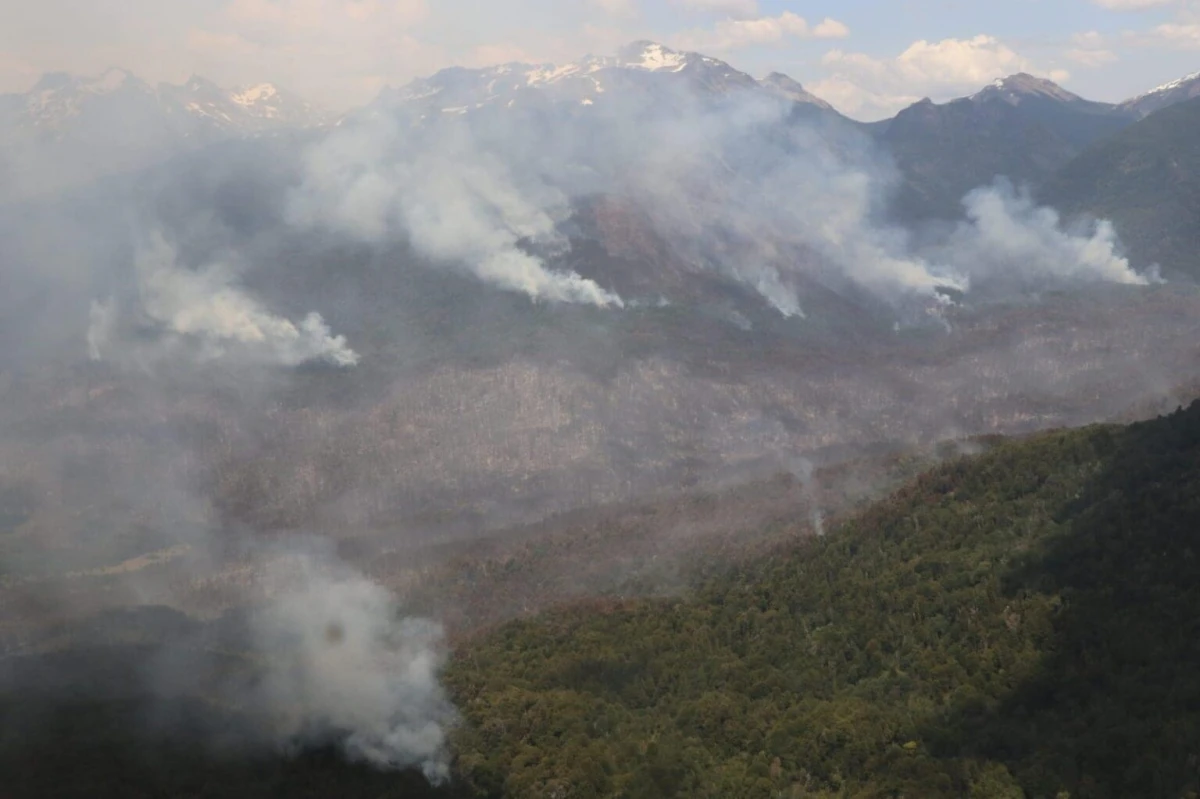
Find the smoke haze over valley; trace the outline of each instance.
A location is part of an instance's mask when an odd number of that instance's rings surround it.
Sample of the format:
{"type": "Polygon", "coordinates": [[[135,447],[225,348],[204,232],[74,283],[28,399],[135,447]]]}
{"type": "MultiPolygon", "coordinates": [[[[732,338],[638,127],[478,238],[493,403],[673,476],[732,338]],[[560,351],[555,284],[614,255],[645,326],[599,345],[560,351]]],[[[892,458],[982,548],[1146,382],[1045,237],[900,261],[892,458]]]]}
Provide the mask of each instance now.
{"type": "MultiPolygon", "coordinates": [[[[691,595],[697,576],[825,532],[926,467],[1045,429],[1148,418],[1191,401],[1200,382],[1195,143],[1187,134],[1200,84],[1194,75],[1123,103],[1091,102],[1016,67],[966,98],[914,104],[879,122],[857,122],[780,72],[759,80],[714,56],[641,40],[559,65],[528,63],[445,68],[332,114],[269,82],[228,90],[201,78],[154,85],[118,68],[93,78],[48,74],[29,91],[0,97],[0,687],[54,708],[81,697],[139,703],[134,726],[222,757],[335,750],[345,761],[453,787],[461,708],[441,678],[458,645],[564,602],[691,595]],[[176,722],[170,708],[194,700],[234,721],[176,722]],[[116,665],[92,668],[93,651],[116,665]]],[[[807,39],[840,39],[840,21],[787,22],[807,39]]],[[[12,723],[53,730],[38,706],[12,723]]]]}

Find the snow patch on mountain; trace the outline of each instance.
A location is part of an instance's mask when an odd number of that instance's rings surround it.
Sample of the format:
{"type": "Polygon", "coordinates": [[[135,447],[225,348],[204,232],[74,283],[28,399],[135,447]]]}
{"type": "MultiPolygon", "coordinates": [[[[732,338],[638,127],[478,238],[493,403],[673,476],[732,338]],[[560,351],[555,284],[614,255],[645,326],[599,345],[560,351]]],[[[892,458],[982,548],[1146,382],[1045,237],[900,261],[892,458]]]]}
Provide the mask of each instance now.
{"type": "Polygon", "coordinates": [[[683,69],[688,65],[689,55],[670,50],[659,44],[651,42],[646,42],[635,45],[641,49],[639,60],[628,60],[623,66],[651,71],[664,71],[677,72],[683,69]]]}
{"type": "Polygon", "coordinates": [[[806,91],[796,82],[786,76],[774,74],[761,82],[717,59],[693,52],[676,51],[656,42],[640,41],[623,48],[614,56],[587,56],[576,62],[565,64],[533,64],[513,63],[478,69],[449,68],[396,89],[385,89],[371,107],[352,116],[369,116],[403,108],[419,120],[442,114],[458,114],[491,106],[511,108],[520,105],[535,92],[556,102],[586,108],[599,105],[603,95],[639,85],[648,89],[662,85],[658,76],[678,76],[711,93],[720,93],[736,89],[763,89],[793,102],[808,103],[829,110],[830,106],[806,91]]]}
{"type": "Polygon", "coordinates": [[[275,86],[269,83],[264,83],[232,92],[229,97],[233,102],[244,107],[253,106],[264,100],[268,100],[277,96],[278,92],[275,86]]]}
{"type": "Polygon", "coordinates": [[[5,96],[6,104],[19,110],[6,121],[11,127],[59,135],[71,133],[87,138],[95,125],[111,126],[124,120],[127,124],[154,124],[177,131],[183,138],[255,135],[286,127],[302,128],[322,125],[326,119],[311,105],[269,83],[262,83],[239,89],[227,90],[199,76],[192,76],[183,85],[160,84],[154,87],[124,69],[111,68],[96,77],[82,77],[59,73],[46,74],[27,94],[5,96]],[[192,126],[198,125],[203,129],[189,130],[189,119],[192,126]]]}
{"type": "Polygon", "coordinates": [[[1064,89],[1052,81],[1024,73],[1019,73],[995,81],[969,98],[976,101],[999,99],[1014,105],[1028,98],[1038,97],[1066,103],[1087,102],[1080,97],[1064,89]]]}
{"type": "Polygon", "coordinates": [[[1142,118],[1169,106],[1200,96],[1200,72],[1196,72],[1166,83],[1127,101],[1121,105],[1122,109],[1133,113],[1142,118]]]}
{"type": "Polygon", "coordinates": [[[1141,95],[1137,96],[1134,100],[1138,100],[1155,95],[1167,93],[1173,91],[1193,82],[1200,82],[1200,71],[1199,71],[1171,81],[1155,88],[1141,95]]]}

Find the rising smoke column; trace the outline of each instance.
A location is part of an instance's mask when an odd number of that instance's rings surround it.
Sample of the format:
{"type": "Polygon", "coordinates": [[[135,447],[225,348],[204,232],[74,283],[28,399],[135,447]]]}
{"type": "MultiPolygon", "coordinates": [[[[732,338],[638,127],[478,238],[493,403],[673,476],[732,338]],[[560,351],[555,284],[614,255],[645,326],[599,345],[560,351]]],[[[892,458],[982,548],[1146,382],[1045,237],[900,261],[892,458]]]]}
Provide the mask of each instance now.
{"type": "Polygon", "coordinates": [[[419,766],[433,783],[448,778],[446,731],[455,714],[438,680],[444,657],[441,627],[430,620],[406,618],[391,593],[345,565],[314,552],[297,551],[275,560],[268,575],[269,599],[252,615],[253,644],[267,665],[264,675],[249,698],[253,706],[272,722],[278,740],[304,743],[338,739],[349,756],[389,770],[419,766]]]}
{"type": "Polygon", "coordinates": [[[1102,219],[1089,227],[1064,225],[1059,214],[1003,181],[971,192],[963,200],[967,218],[932,245],[915,243],[911,232],[885,221],[887,205],[901,177],[888,158],[870,139],[844,126],[830,129],[793,117],[787,104],[753,91],[732,93],[717,102],[678,103],[686,112],[650,116],[643,122],[643,148],[623,147],[616,151],[636,153],[628,182],[664,236],[700,261],[712,262],[711,253],[728,253],[714,262],[718,269],[752,288],[785,316],[799,315],[802,303],[794,288],[798,280],[815,279],[835,288],[839,279],[893,306],[912,298],[945,303],[944,289],[967,293],[975,285],[999,288],[1019,282],[1032,287],[1064,282],[1145,285],[1157,277],[1137,272],[1123,255],[1113,226],[1102,219]]]}
{"type": "Polygon", "coordinates": [[[170,357],[189,356],[204,361],[229,358],[254,363],[292,367],[310,361],[324,361],[341,368],[357,365],[359,358],[342,336],[334,336],[319,313],[311,312],[298,323],[271,313],[236,284],[236,273],[225,263],[215,262],[195,271],[179,265],[175,251],[160,233],[153,235],[141,249],[135,261],[135,295],[122,307],[116,300],[94,301],[86,340],[92,360],[134,360],[144,364],[170,357]],[[152,343],[121,335],[122,310],[131,322],[141,320],[155,332],[152,343]]]}
{"type": "Polygon", "coordinates": [[[949,240],[947,255],[981,282],[1041,284],[1054,283],[1111,283],[1129,285],[1147,285],[1160,279],[1153,268],[1146,274],[1139,273],[1120,252],[1120,244],[1111,221],[1100,220],[1073,230],[1065,229],[1058,211],[1035,203],[1028,191],[1018,191],[1007,180],[998,180],[994,185],[975,189],[962,200],[968,218],[949,240]]]}
{"type": "Polygon", "coordinates": [[[967,222],[934,246],[914,244],[911,232],[886,221],[888,205],[901,176],[872,138],[849,125],[796,114],[793,104],[755,88],[717,92],[683,78],[641,85],[633,72],[599,102],[586,107],[548,92],[533,112],[516,108],[449,109],[417,117],[404,108],[377,108],[372,115],[353,119],[308,152],[302,185],[292,194],[288,219],[298,227],[325,227],[374,244],[405,240],[430,261],[466,269],[489,283],[545,300],[620,307],[621,299],[586,277],[551,269],[539,253],[560,254],[568,245],[562,226],[582,200],[602,194],[622,198],[643,213],[677,256],[696,269],[714,269],[754,290],[783,316],[803,316],[802,286],[812,280],[836,291],[864,292],[887,306],[944,304],[946,289],[968,293],[974,280],[995,287],[994,277],[1020,271],[1032,282],[1071,280],[1134,283],[1144,280],[1121,257],[1112,226],[1102,222],[1091,231],[1066,230],[1053,210],[1037,208],[1026,196],[990,186],[967,195],[967,222]]]}
{"type": "Polygon", "coordinates": [[[394,120],[373,119],[335,133],[307,153],[305,182],[291,197],[289,219],[299,227],[328,228],[374,244],[405,238],[423,256],[440,264],[467,269],[483,281],[537,300],[622,308],[621,298],[575,273],[550,270],[542,258],[525,250],[523,241],[545,249],[563,249],[566,243],[556,226],[570,214],[567,194],[528,175],[514,176],[504,159],[478,149],[465,127],[448,123],[434,132],[402,131],[394,120]]]}

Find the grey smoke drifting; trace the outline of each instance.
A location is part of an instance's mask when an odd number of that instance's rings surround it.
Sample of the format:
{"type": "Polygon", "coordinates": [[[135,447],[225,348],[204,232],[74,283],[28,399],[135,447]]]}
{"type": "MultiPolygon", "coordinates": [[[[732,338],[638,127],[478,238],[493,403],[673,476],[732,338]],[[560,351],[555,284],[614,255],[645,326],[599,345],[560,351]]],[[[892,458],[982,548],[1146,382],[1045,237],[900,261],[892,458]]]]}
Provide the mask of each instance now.
{"type": "Polygon", "coordinates": [[[441,627],[429,620],[404,618],[395,599],[387,590],[337,561],[302,552],[275,559],[267,576],[268,600],[252,615],[253,642],[268,665],[252,699],[273,720],[280,740],[301,741],[338,734],[348,755],[382,768],[420,767],[433,783],[447,779],[446,727],[455,713],[437,679],[444,659],[441,627]]]}
{"type": "Polygon", "coordinates": [[[421,254],[439,263],[464,267],[486,282],[539,300],[621,307],[621,298],[576,274],[548,269],[543,259],[520,246],[522,242],[549,248],[564,246],[557,227],[570,213],[566,195],[554,187],[526,179],[518,189],[504,160],[475,148],[463,130],[451,128],[442,136],[418,137],[423,146],[415,146],[396,123],[374,118],[346,131],[338,131],[308,153],[306,181],[291,199],[290,220],[303,227],[330,227],[365,241],[378,243],[403,237],[421,254]]]}
{"type": "Polygon", "coordinates": [[[420,114],[402,104],[352,119],[306,154],[303,184],[291,196],[288,219],[297,227],[331,229],[372,244],[405,241],[434,263],[464,266],[484,281],[540,299],[619,308],[625,304],[613,289],[547,264],[571,245],[563,231],[581,201],[600,194],[621,198],[651,221],[657,233],[696,270],[714,270],[748,286],[785,317],[804,316],[804,297],[816,284],[842,293],[865,294],[889,306],[945,304],[947,289],[966,293],[974,283],[994,288],[1018,272],[1030,285],[1060,281],[1146,283],[1122,257],[1111,225],[1101,222],[1091,231],[1064,230],[1057,214],[1002,186],[984,187],[964,198],[968,220],[940,240],[918,245],[907,230],[885,222],[887,203],[897,184],[897,173],[865,133],[796,115],[792,104],[753,89],[714,95],[682,83],[612,96],[581,108],[575,101],[550,98],[534,109],[454,108],[420,114]]]}
{"type": "Polygon", "coordinates": [[[910,296],[934,297],[938,286],[958,285],[960,278],[911,254],[905,233],[880,221],[890,172],[865,136],[849,130],[830,135],[809,122],[792,119],[790,106],[776,98],[736,93],[713,107],[692,107],[683,116],[668,113],[650,120],[648,130],[639,132],[647,144],[629,171],[632,192],[641,199],[665,237],[683,247],[690,238],[696,252],[727,253],[711,266],[750,285],[786,317],[801,312],[801,284],[810,279],[837,287],[849,284],[891,302],[910,296]]]}
{"type": "Polygon", "coordinates": [[[969,221],[961,225],[948,243],[949,252],[962,272],[978,277],[979,281],[1022,282],[1033,285],[1060,282],[1105,282],[1129,285],[1148,285],[1159,280],[1153,267],[1146,274],[1138,273],[1120,253],[1120,244],[1112,224],[1104,220],[1097,221],[1088,228],[1064,229],[1060,216],[1053,208],[1037,206],[1027,191],[1019,191],[1002,179],[992,186],[979,188],[968,194],[963,201],[969,221]]]}
{"type": "Polygon", "coordinates": [[[884,221],[887,200],[895,189],[899,177],[866,137],[850,130],[831,133],[813,123],[794,120],[786,103],[752,94],[736,94],[712,108],[692,108],[688,114],[664,114],[639,133],[646,144],[629,172],[634,190],[667,238],[685,248],[693,240],[696,251],[729,253],[714,266],[755,289],[785,317],[801,312],[803,282],[811,279],[834,287],[848,283],[894,306],[912,298],[943,302],[943,289],[968,292],[973,282],[994,287],[1019,273],[1030,286],[1066,281],[1144,285],[1154,279],[1135,271],[1122,255],[1112,224],[1101,220],[1091,230],[1065,228],[1055,210],[1037,206],[1027,193],[1018,193],[1004,182],[977,189],[963,199],[968,218],[935,247],[917,244],[909,232],[884,221]]]}
{"type": "Polygon", "coordinates": [[[114,300],[92,302],[87,339],[89,354],[93,360],[135,361],[145,366],[152,361],[191,355],[203,362],[230,356],[248,362],[292,367],[310,361],[324,361],[342,367],[354,366],[360,359],[341,336],[333,336],[320,314],[312,311],[298,323],[270,313],[236,284],[236,275],[226,263],[213,263],[195,271],[179,265],[175,249],[159,234],[154,234],[135,260],[136,291],[131,308],[121,308],[114,300]],[[150,344],[121,337],[121,313],[146,321],[156,334],[150,344]]]}

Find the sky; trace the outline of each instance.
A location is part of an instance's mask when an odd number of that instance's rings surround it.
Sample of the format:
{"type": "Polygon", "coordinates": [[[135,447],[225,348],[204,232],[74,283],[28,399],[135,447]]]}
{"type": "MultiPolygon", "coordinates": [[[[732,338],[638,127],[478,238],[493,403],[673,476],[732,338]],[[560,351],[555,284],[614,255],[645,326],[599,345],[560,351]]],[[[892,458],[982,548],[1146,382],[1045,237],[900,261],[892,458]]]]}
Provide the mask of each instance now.
{"type": "Polygon", "coordinates": [[[0,92],[27,92],[45,71],[93,75],[121,66],[150,81],[180,83],[196,73],[229,87],[270,81],[336,112],[368,102],[385,85],[395,86],[450,65],[479,66],[516,61],[567,63],[589,53],[609,54],[630,41],[644,38],[718,57],[759,78],[773,70],[787,73],[852,117],[867,120],[882,118],[925,96],[939,102],[973,92],[994,79],[1023,70],[1049,78],[1090,99],[1119,101],[1200,69],[1200,0],[487,0],[25,0],[0,0],[0,92]]]}

